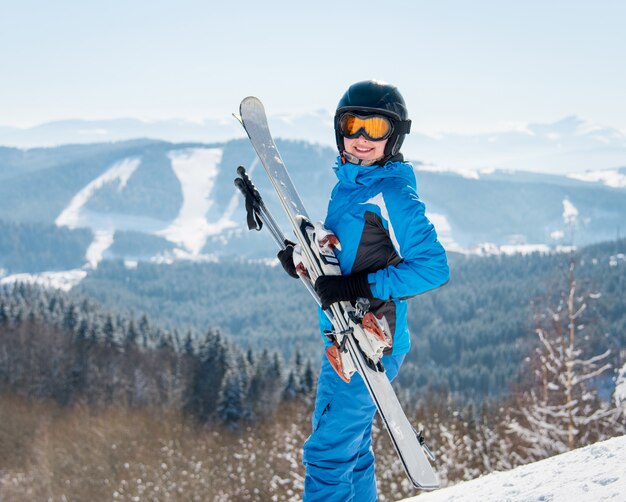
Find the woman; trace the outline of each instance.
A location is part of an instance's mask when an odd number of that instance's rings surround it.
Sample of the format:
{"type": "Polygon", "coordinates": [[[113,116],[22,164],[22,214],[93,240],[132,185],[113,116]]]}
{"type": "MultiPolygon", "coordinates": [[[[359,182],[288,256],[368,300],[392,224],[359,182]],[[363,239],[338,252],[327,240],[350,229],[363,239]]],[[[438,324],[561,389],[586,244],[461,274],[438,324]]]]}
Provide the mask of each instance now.
{"type": "MultiPolygon", "coordinates": [[[[400,149],[411,124],[403,97],[396,87],[380,81],[364,81],[351,85],[338,103],[334,124],[339,155],[335,169],[338,181],[332,192],[324,225],[338,237],[341,246],[336,252],[343,276],[320,276],[314,285],[324,309],[336,301],[354,301],[361,296],[369,299],[371,312],[388,323],[393,345],[385,351],[382,361],[390,381],[396,376],[411,344],[407,323],[407,299],[442,285],[448,280],[449,272],[445,251],[439,242],[434,228],[425,215],[425,209],[416,192],[416,182],[412,166],[403,159],[400,149]]],[[[356,372],[347,383],[327,358],[323,357],[313,418],[313,432],[304,445],[303,462],[306,468],[304,501],[377,501],[371,435],[375,406],[360,376],[356,372]]],[[[289,274],[295,276],[291,248],[278,256],[289,274]]],[[[330,323],[320,309],[321,332],[331,329],[330,323]]]]}

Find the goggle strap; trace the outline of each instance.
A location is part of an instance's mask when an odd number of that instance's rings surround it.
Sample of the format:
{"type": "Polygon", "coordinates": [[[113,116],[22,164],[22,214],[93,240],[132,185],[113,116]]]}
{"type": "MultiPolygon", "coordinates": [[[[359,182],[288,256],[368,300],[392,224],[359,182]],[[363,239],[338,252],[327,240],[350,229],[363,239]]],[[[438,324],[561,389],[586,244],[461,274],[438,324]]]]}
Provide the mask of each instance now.
{"type": "Polygon", "coordinates": [[[394,131],[399,134],[408,134],[410,133],[411,125],[411,120],[405,120],[403,121],[395,121],[394,124],[394,131]]]}

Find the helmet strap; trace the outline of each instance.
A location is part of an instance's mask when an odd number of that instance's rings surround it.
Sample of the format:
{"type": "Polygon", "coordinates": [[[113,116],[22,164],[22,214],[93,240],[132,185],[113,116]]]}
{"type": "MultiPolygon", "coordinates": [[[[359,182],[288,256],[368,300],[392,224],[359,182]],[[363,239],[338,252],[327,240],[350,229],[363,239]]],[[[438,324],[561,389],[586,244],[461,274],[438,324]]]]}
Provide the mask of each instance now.
{"type": "Polygon", "coordinates": [[[367,166],[378,165],[382,166],[389,162],[403,162],[404,158],[402,154],[398,153],[394,155],[386,155],[381,159],[373,161],[365,161],[358,158],[348,153],[344,149],[340,154],[341,159],[343,164],[348,163],[360,166],[367,166]]]}
{"type": "Polygon", "coordinates": [[[370,166],[378,163],[383,159],[373,160],[364,160],[360,159],[344,150],[341,154],[341,157],[346,161],[352,164],[362,166],[370,166]]]}

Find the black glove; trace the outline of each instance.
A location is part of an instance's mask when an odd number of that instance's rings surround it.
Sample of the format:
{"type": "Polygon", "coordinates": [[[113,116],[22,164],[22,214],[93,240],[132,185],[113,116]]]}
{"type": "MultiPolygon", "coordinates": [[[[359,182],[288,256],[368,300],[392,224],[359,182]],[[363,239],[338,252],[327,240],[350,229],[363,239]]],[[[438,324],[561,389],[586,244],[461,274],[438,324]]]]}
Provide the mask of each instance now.
{"type": "Polygon", "coordinates": [[[296,271],[295,265],[293,261],[293,254],[295,243],[288,240],[284,240],[285,248],[278,252],[277,256],[284,270],[292,277],[298,279],[299,277],[296,271]]]}
{"type": "Polygon", "coordinates": [[[319,276],[315,283],[315,289],[321,301],[321,305],[324,310],[328,309],[331,304],[340,301],[346,301],[355,302],[357,298],[363,298],[372,299],[373,297],[371,290],[368,283],[367,273],[363,272],[344,276],[319,276]]]}

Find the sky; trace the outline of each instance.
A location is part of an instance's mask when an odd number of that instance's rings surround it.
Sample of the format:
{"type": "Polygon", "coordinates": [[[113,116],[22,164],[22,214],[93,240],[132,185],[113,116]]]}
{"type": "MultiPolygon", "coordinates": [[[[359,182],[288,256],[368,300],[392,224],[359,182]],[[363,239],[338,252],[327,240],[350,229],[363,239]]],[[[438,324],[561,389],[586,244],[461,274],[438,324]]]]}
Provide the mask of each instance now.
{"type": "Polygon", "coordinates": [[[73,118],[98,119],[133,117],[148,120],[221,118],[228,121],[243,97],[254,94],[263,100],[269,114],[284,114],[333,109],[349,84],[372,77],[396,84],[405,97],[415,130],[426,133],[495,131],[531,122],[553,122],[572,115],[626,132],[626,65],[622,64],[626,48],[626,2],[619,0],[587,1],[437,0],[341,2],[326,0],[305,3],[292,1],[112,0],[105,2],[0,0],[0,126],[28,127],[50,121],[73,118]]]}

